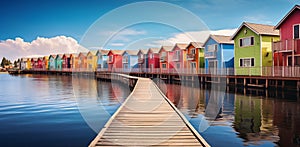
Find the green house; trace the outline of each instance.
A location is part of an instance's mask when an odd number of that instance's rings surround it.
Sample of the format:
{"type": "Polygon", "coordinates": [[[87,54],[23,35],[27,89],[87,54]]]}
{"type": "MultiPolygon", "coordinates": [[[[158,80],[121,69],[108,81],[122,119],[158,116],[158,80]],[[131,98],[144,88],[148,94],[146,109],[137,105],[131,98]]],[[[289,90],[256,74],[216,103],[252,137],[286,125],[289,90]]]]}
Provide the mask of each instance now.
{"type": "Polygon", "coordinates": [[[259,76],[269,74],[272,72],[273,61],[272,52],[272,41],[279,41],[279,31],[274,29],[274,26],[244,22],[238,29],[232,37],[232,40],[234,40],[234,56],[235,56],[234,60],[235,74],[238,75],[250,75],[259,76]]]}

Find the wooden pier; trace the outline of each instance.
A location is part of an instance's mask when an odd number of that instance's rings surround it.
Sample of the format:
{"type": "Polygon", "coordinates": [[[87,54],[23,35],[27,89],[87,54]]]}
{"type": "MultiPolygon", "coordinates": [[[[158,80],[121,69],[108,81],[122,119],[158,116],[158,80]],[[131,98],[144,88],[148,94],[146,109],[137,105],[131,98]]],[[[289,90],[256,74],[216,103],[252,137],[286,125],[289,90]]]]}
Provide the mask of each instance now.
{"type": "Polygon", "coordinates": [[[113,79],[128,79],[128,81],[136,81],[135,86],[132,92],[125,101],[110,119],[94,140],[90,143],[89,147],[100,146],[210,146],[191,125],[183,115],[166,97],[159,89],[153,81],[148,78],[138,78],[136,77],[118,74],[112,75],[113,79]]]}

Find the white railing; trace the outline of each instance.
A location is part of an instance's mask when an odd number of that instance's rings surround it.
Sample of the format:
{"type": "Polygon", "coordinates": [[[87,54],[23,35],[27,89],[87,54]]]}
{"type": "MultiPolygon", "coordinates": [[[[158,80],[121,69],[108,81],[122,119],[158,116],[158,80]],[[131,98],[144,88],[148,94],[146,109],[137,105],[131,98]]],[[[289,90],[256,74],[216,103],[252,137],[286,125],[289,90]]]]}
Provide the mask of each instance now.
{"type": "Polygon", "coordinates": [[[278,77],[296,77],[300,78],[300,67],[281,67],[277,66],[279,67],[255,67],[233,68],[218,68],[220,69],[213,68],[205,69],[207,68],[191,69],[172,69],[150,68],[131,68],[127,69],[121,68],[115,68],[111,69],[105,68],[98,68],[97,70],[93,69],[81,68],[77,68],[73,69],[73,68],[52,69],[48,70],[45,68],[33,68],[29,70],[36,71],[51,71],[72,72],[96,72],[94,71],[103,72],[125,73],[138,73],[159,74],[180,74],[199,75],[203,74],[218,75],[222,76],[223,75],[227,75],[231,76],[235,75],[246,76],[257,76],[278,77]]]}

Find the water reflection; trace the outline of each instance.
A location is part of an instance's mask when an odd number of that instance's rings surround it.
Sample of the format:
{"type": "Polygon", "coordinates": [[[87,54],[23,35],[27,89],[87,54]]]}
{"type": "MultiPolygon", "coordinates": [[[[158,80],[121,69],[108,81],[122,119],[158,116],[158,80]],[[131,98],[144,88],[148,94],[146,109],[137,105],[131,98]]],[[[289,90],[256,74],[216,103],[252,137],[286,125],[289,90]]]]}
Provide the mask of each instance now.
{"type": "Polygon", "coordinates": [[[300,132],[300,106],[298,93],[294,92],[274,91],[235,88],[234,90],[228,88],[226,93],[222,95],[218,95],[216,90],[212,90],[196,86],[166,84],[165,92],[167,96],[189,119],[191,123],[203,136],[212,146],[243,146],[247,145],[256,146],[299,146],[300,138],[299,136],[300,132]],[[211,125],[206,130],[200,129],[203,123],[211,125]],[[209,111],[215,112],[213,113],[209,113],[209,111]],[[214,114],[217,112],[215,116],[210,114],[214,114]],[[270,96],[276,96],[274,98],[270,96]]]}

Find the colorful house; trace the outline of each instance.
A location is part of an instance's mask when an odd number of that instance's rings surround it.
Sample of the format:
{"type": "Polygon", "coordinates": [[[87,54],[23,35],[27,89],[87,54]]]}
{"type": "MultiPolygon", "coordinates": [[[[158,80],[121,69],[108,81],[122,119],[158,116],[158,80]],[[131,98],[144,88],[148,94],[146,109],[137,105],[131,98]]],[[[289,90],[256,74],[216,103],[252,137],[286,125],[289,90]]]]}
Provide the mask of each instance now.
{"type": "Polygon", "coordinates": [[[292,67],[296,66],[300,66],[300,5],[295,5],[284,17],[275,27],[275,29],[278,29],[280,33],[280,41],[278,41],[273,43],[274,59],[274,65],[277,66],[292,66],[292,67]]]}
{"type": "Polygon", "coordinates": [[[108,68],[108,66],[107,62],[109,50],[105,50],[101,49],[97,51],[96,55],[98,59],[97,60],[97,69],[99,70],[103,68],[108,68]]]}
{"type": "Polygon", "coordinates": [[[141,49],[139,50],[137,56],[138,54],[138,68],[141,70],[139,71],[143,71],[143,70],[148,68],[148,57],[147,52],[148,54],[148,49],[141,49]]]}
{"type": "Polygon", "coordinates": [[[123,52],[122,57],[122,65],[123,69],[127,69],[138,68],[138,54],[139,50],[127,50],[123,52]]]}
{"type": "Polygon", "coordinates": [[[62,68],[66,69],[70,69],[72,64],[71,63],[71,54],[64,54],[62,58],[62,68]]]}
{"type": "Polygon", "coordinates": [[[161,71],[165,71],[169,69],[173,69],[173,65],[171,63],[173,52],[172,53],[173,46],[162,46],[159,51],[160,66],[161,70],[161,71]]]}
{"type": "Polygon", "coordinates": [[[87,55],[87,70],[90,71],[96,71],[97,67],[97,58],[96,53],[97,55],[97,50],[91,50],[93,51],[89,51],[87,55]]]}
{"type": "Polygon", "coordinates": [[[32,68],[31,58],[27,58],[26,69],[29,70],[32,68]]]}
{"type": "Polygon", "coordinates": [[[186,49],[188,45],[189,44],[184,44],[176,43],[172,50],[173,53],[172,60],[171,64],[177,69],[175,70],[178,70],[186,68],[187,63],[186,56],[186,49]]]}
{"type": "Polygon", "coordinates": [[[25,70],[27,67],[26,68],[27,64],[27,58],[21,58],[20,65],[20,70],[25,70]]]}
{"type": "Polygon", "coordinates": [[[69,56],[71,56],[71,62],[70,60],[72,70],[76,70],[79,69],[78,60],[78,55],[80,54],[74,53],[73,53],[69,56]]]}
{"type": "Polygon", "coordinates": [[[37,61],[37,68],[42,69],[43,69],[43,57],[39,57],[37,61]]]}
{"type": "Polygon", "coordinates": [[[62,65],[63,61],[62,56],[63,58],[63,54],[58,54],[55,59],[56,65],[55,63],[56,67],[55,65],[56,70],[62,70],[62,65]]]}
{"type": "Polygon", "coordinates": [[[32,69],[37,69],[38,67],[38,58],[31,58],[31,65],[32,69]]]}
{"type": "Polygon", "coordinates": [[[234,66],[234,42],[232,41],[230,36],[218,35],[210,35],[204,44],[205,50],[205,68],[207,73],[210,74],[226,74],[226,70],[222,70],[225,68],[233,68],[234,66]]]}
{"type": "Polygon", "coordinates": [[[234,59],[235,75],[263,75],[267,72],[272,72],[272,70],[266,67],[272,67],[273,63],[272,50],[272,42],[279,40],[279,34],[278,30],[274,30],[274,26],[268,25],[250,23],[244,22],[238,29],[232,37],[234,41],[234,59]]]}
{"type": "Polygon", "coordinates": [[[154,70],[152,69],[160,68],[160,58],[159,54],[160,48],[150,48],[147,53],[148,64],[148,68],[152,71],[154,70]]]}
{"type": "Polygon", "coordinates": [[[55,60],[57,55],[50,55],[49,58],[49,70],[56,70],[56,60],[55,60]]]}
{"type": "Polygon", "coordinates": [[[108,66],[108,69],[111,71],[116,68],[122,68],[122,55],[124,51],[120,50],[110,50],[108,53],[108,58],[107,62],[108,66]]]}
{"type": "Polygon", "coordinates": [[[48,70],[49,68],[49,59],[48,61],[49,57],[50,56],[44,56],[43,59],[43,69],[48,70]]]}
{"type": "Polygon", "coordinates": [[[193,72],[197,71],[201,68],[204,68],[204,50],[203,43],[197,42],[191,42],[186,48],[186,57],[187,63],[186,67],[189,69],[193,72]]]}
{"type": "Polygon", "coordinates": [[[78,56],[78,66],[79,70],[86,70],[87,68],[87,53],[81,52],[80,52],[78,56]]]}

